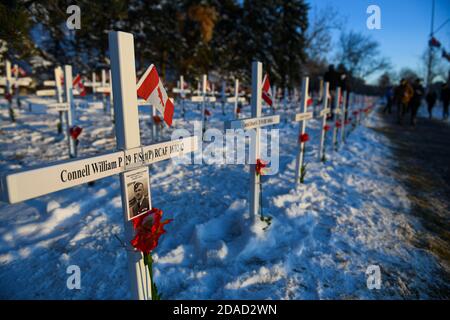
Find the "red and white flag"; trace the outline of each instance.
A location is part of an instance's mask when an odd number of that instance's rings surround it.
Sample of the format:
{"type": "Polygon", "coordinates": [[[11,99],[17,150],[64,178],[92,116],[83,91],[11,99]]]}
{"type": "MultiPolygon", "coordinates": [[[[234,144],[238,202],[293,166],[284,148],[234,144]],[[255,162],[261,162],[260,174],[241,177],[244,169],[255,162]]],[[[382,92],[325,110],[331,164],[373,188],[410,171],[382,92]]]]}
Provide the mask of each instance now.
{"type": "Polygon", "coordinates": [[[86,91],[83,83],[82,82],[81,76],[78,74],[73,80],[73,88],[77,90],[78,91],[80,96],[84,96],[86,95],[86,91]]]}
{"type": "Polygon", "coordinates": [[[25,70],[18,66],[17,65],[17,69],[16,66],[14,66],[11,70],[12,73],[15,74],[17,73],[21,75],[22,76],[26,76],[26,74],[25,70]]]}
{"type": "Polygon", "coordinates": [[[146,71],[143,75],[139,81],[137,85],[137,96],[147,101],[151,104],[163,115],[164,119],[168,126],[171,126],[174,110],[174,106],[172,102],[169,98],[165,89],[160,79],[156,69],[153,63],[146,71]]]}
{"type": "Polygon", "coordinates": [[[262,97],[266,103],[270,106],[273,104],[272,93],[270,85],[269,78],[268,74],[265,74],[262,84],[262,97]]]}

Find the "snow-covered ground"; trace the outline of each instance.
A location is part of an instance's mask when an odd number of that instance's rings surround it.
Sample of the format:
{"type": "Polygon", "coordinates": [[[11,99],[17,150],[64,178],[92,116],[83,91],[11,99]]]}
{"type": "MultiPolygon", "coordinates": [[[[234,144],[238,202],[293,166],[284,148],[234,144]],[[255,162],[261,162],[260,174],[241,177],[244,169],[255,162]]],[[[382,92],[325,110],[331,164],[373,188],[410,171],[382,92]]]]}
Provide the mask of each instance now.
{"type": "MultiPolygon", "coordinates": [[[[420,227],[419,222],[407,212],[410,206],[405,189],[394,178],[390,162],[395,161],[389,147],[390,141],[370,128],[383,125],[374,111],[367,122],[353,131],[339,152],[332,152],[328,139],[326,164],[317,161],[320,121],[309,121],[307,130],[310,135],[306,156],[307,168],[306,183],[295,189],[294,184],[295,157],[297,148],[298,124],[280,123],[280,163],[279,174],[263,178],[263,211],[272,217],[272,224],[266,231],[249,216],[247,199],[249,179],[248,165],[181,165],[168,160],[150,167],[153,205],[163,210],[166,218],[173,218],[154,255],[155,280],[164,299],[380,299],[433,297],[432,284],[439,284],[439,262],[431,253],[414,247],[408,240],[420,227]],[[381,290],[368,290],[365,271],[370,264],[381,267],[381,290]]],[[[119,177],[110,177],[96,182],[93,186],[84,185],[14,205],[0,203],[0,299],[128,299],[127,264],[126,253],[121,243],[123,228],[119,177]],[[66,267],[75,264],[81,268],[81,290],[69,290],[66,286],[66,267]]],[[[0,168],[1,172],[68,158],[66,140],[56,134],[57,114],[31,113],[25,108],[17,115],[17,124],[10,124],[5,101],[0,101],[0,168]]],[[[115,147],[114,131],[109,115],[102,110],[78,107],[75,123],[83,127],[79,149],[80,156],[102,153],[115,147]]],[[[187,122],[180,118],[180,109],[177,105],[174,127],[192,129],[192,121],[200,118],[198,107],[188,104],[187,122]]],[[[140,107],[142,144],[149,144],[151,140],[148,109],[140,107]]],[[[221,115],[220,107],[212,108],[212,119],[208,126],[223,129],[223,120],[231,120],[231,106],[227,106],[227,115],[221,115]]]]}

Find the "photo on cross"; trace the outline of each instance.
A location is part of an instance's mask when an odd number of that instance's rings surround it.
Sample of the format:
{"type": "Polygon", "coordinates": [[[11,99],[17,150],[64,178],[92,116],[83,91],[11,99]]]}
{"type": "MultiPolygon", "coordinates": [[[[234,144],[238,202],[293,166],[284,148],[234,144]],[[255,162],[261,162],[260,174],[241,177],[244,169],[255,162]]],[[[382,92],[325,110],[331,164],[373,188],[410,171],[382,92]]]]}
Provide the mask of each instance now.
{"type": "Polygon", "coordinates": [[[144,168],[126,172],[125,176],[125,180],[127,188],[127,199],[128,209],[127,215],[129,220],[133,219],[147,212],[151,209],[150,203],[150,189],[149,178],[147,172],[147,168],[144,168]]]}

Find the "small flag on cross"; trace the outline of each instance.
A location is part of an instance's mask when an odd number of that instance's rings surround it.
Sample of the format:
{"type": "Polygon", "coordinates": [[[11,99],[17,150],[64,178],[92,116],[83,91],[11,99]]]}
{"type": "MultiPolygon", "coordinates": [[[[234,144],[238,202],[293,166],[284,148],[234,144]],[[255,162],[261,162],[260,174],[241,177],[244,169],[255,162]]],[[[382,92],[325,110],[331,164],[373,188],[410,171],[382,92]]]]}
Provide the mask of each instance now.
{"type": "Polygon", "coordinates": [[[263,79],[262,88],[262,97],[266,103],[270,106],[273,104],[272,93],[270,85],[269,77],[267,73],[266,73],[263,79]]]}
{"type": "Polygon", "coordinates": [[[83,85],[82,80],[80,74],[79,74],[74,78],[73,83],[73,88],[78,90],[79,94],[84,97],[86,94],[86,92],[84,84],[83,85]]]}
{"type": "Polygon", "coordinates": [[[137,85],[137,96],[147,101],[151,104],[163,115],[164,119],[168,126],[171,126],[174,110],[174,106],[172,102],[169,98],[165,89],[160,79],[156,69],[153,63],[146,71],[143,75],[139,81],[137,85]]]}

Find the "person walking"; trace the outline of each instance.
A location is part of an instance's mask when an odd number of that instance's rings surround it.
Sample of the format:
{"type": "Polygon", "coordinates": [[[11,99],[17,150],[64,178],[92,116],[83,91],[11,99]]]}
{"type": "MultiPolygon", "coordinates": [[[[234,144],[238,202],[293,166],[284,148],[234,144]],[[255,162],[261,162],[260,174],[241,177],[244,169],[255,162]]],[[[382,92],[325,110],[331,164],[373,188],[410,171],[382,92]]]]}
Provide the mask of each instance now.
{"type": "Polygon", "coordinates": [[[385,93],[386,105],[384,109],[383,110],[384,115],[387,111],[389,115],[390,114],[392,113],[392,106],[394,98],[394,91],[392,86],[388,86],[385,93]]]}
{"type": "Polygon", "coordinates": [[[427,94],[425,99],[426,99],[428,110],[429,115],[429,119],[432,119],[432,112],[433,108],[435,105],[437,100],[437,96],[436,92],[432,89],[430,89],[427,94]]]}
{"type": "Polygon", "coordinates": [[[446,83],[442,85],[441,92],[441,99],[443,106],[443,120],[447,120],[449,115],[449,111],[450,95],[450,88],[449,83],[446,83]]]}
{"type": "Polygon", "coordinates": [[[412,87],[406,79],[402,79],[400,83],[400,85],[398,89],[399,100],[398,111],[398,122],[401,126],[403,123],[403,119],[405,114],[407,113],[409,104],[412,97],[414,93],[414,91],[412,87]]]}
{"type": "Polygon", "coordinates": [[[411,124],[414,128],[415,127],[417,123],[417,113],[419,108],[420,108],[424,94],[424,89],[421,83],[421,79],[416,79],[413,85],[413,94],[410,101],[411,117],[411,124]]]}

